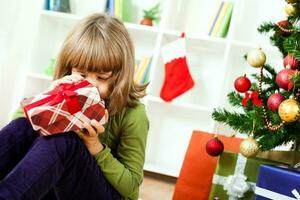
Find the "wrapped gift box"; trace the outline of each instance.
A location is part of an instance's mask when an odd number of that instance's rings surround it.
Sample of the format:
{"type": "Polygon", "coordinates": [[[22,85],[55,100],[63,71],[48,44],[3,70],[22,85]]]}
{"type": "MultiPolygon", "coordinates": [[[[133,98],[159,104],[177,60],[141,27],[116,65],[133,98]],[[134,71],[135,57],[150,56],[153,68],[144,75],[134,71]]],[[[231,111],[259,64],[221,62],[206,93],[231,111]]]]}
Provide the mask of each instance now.
{"type": "Polygon", "coordinates": [[[275,161],[286,164],[286,165],[293,166],[298,163],[300,163],[300,152],[296,151],[277,151],[272,150],[274,151],[269,151],[259,152],[257,156],[255,157],[258,157],[266,159],[275,161]]]}
{"type": "Polygon", "coordinates": [[[213,179],[213,185],[211,189],[209,199],[214,199],[214,197],[218,197],[221,199],[254,199],[254,190],[260,164],[279,164],[281,163],[261,158],[246,158],[240,154],[233,153],[227,152],[223,152],[219,158],[218,162],[213,179]]]}
{"type": "Polygon", "coordinates": [[[32,125],[34,130],[38,131],[42,135],[50,135],[83,129],[83,122],[89,122],[92,118],[103,124],[105,121],[104,117],[105,113],[105,105],[103,100],[101,100],[99,93],[96,87],[95,87],[86,80],[84,80],[77,83],[71,84],[68,83],[59,85],[52,90],[44,92],[33,97],[23,100],[21,103],[27,118],[32,125]]]}
{"type": "Polygon", "coordinates": [[[281,200],[285,200],[300,199],[300,172],[295,170],[296,169],[291,169],[280,167],[265,165],[261,165],[259,171],[258,179],[255,190],[256,200],[265,200],[270,199],[281,200]]]}

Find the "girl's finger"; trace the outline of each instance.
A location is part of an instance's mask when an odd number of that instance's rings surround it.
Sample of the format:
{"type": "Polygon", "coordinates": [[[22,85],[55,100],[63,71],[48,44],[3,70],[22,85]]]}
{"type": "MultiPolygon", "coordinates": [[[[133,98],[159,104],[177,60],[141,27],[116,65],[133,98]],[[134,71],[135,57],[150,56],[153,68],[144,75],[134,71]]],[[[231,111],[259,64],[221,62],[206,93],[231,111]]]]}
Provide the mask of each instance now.
{"type": "Polygon", "coordinates": [[[71,76],[76,78],[79,79],[83,79],[83,77],[79,74],[72,74],[71,76]]]}
{"type": "Polygon", "coordinates": [[[62,78],[62,79],[55,80],[53,83],[57,85],[64,83],[72,83],[72,81],[66,78],[62,78]]]}
{"type": "Polygon", "coordinates": [[[105,129],[100,123],[93,119],[91,122],[91,124],[96,130],[98,134],[103,133],[105,129]]]}
{"type": "Polygon", "coordinates": [[[77,82],[83,79],[83,77],[77,74],[74,74],[70,76],[70,78],[73,82],[77,82]]]}
{"type": "Polygon", "coordinates": [[[75,132],[81,139],[85,136],[84,135],[81,131],[75,131],[75,132]]]}
{"type": "Polygon", "coordinates": [[[60,80],[71,81],[72,80],[70,76],[68,75],[66,76],[65,76],[60,80]]]}
{"type": "Polygon", "coordinates": [[[56,80],[52,82],[49,88],[51,91],[53,89],[59,85],[65,83],[70,83],[70,84],[74,82],[70,81],[63,81],[60,79],[58,80],[56,80]]]}
{"type": "Polygon", "coordinates": [[[73,75],[64,76],[63,78],[55,80],[52,82],[49,88],[49,90],[51,90],[58,86],[58,85],[66,83],[71,84],[75,83],[81,80],[83,80],[83,77],[81,75],[77,74],[73,74],[73,75]]]}
{"type": "Polygon", "coordinates": [[[89,123],[85,122],[83,125],[84,128],[87,129],[88,132],[90,136],[94,136],[98,134],[97,133],[95,130],[89,123]]]}

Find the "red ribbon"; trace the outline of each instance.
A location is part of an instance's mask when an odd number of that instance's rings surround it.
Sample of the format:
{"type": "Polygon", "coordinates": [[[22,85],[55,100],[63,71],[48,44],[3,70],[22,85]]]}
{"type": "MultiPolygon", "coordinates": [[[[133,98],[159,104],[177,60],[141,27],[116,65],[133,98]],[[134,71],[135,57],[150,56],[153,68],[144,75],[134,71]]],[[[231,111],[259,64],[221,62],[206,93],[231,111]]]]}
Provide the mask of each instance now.
{"type": "Polygon", "coordinates": [[[71,84],[67,83],[61,84],[56,87],[52,90],[45,94],[51,95],[49,96],[26,106],[25,105],[25,110],[29,110],[35,107],[37,107],[46,104],[51,106],[60,103],[65,99],[68,110],[71,114],[73,114],[81,110],[81,108],[79,100],[76,92],[74,91],[76,90],[83,87],[90,85],[90,83],[86,80],[84,80],[80,82],[76,84],[71,84]]]}
{"type": "Polygon", "coordinates": [[[288,90],[290,90],[294,87],[294,83],[293,82],[289,82],[288,85],[288,90]]]}
{"type": "Polygon", "coordinates": [[[259,98],[258,92],[257,91],[253,91],[252,93],[247,92],[246,91],[245,96],[242,100],[242,103],[244,107],[246,107],[248,102],[251,99],[252,100],[254,105],[257,106],[261,106],[262,104],[262,100],[260,99],[259,98]]]}

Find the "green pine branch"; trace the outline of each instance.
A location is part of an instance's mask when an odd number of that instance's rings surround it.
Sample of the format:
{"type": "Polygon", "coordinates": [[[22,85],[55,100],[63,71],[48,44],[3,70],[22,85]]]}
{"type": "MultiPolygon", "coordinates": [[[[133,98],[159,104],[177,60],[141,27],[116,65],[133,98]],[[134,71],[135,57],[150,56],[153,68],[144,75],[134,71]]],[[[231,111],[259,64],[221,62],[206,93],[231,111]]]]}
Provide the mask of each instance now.
{"type": "Polygon", "coordinates": [[[234,112],[230,112],[225,109],[214,109],[212,116],[212,118],[216,121],[221,122],[228,125],[233,129],[240,132],[250,134],[253,126],[252,121],[248,115],[242,113],[234,112]]]}
{"type": "MultiPolygon", "coordinates": [[[[274,78],[269,76],[270,75],[264,75],[263,77],[263,81],[261,81],[265,84],[270,84],[270,85],[274,83],[274,78]]],[[[260,74],[251,74],[251,75],[255,80],[259,81],[260,79],[260,74]]]]}
{"type": "Polygon", "coordinates": [[[279,145],[288,143],[290,140],[289,141],[285,141],[284,138],[284,133],[286,132],[281,130],[270,133],[268,130],[261,130],[263,131],[259,131],[256,135],[257,138],[259,138],[259,141],[258,141],[261,147],[261,150],[264,151],[269,150],[274,148],[274,146],[279,146],[279,145]]]}
{"type": "Polygon", "coordinates": [[[276,78],[277,73],[275,69],[268,64],[265,64],[264,67],[264,71],[266,71],[273,76],[275,76],[276,78]]]}
{"type": "MultiPolygon", "coordinates": [[[[275,69],[270,66],[269,64],[265,64],[264,66],[264,70],[262,80],[262,84],[264,85],[264,89],[263,89],[262,93],[264,96],[269,93],[273,93],[277,90],[279,90],[279,88],[277,84],[276,83],[276,77],[277,73],[275,69]]],[[[254,74],[251,74],[252,78],[253,77],[258,83],[260,79],[260,74],[258,73],[254,74]]],[[[253,90],[258,90],[258,85],[255,83],[254,82],[254,87],[250,88],[253,90]]]]}
{"type": "Polygon", "coordinates": [[[297,70],[295,70],[295,73],[291,76],[290,81],[291,79],[291,83],[292,81],[296,87],[300,87],[300,72],[297,70]]]}
{"type": "Polygon", "coordinates": [[[300,40],[299,42],[300,37],[298,35],[300,34],[293,34],[293,35],[287,38],[283,41],[283,47],[285,51],[286,52],[291,55],[296,56],[294,57],[298,60],[300,60],[300,40]]]}
{"type": "Polygon", "coordinates": [[[263,24],[258,27],[258,29],[257,29],[259,33],[267,33],[272,30],[276,29],[276,27],[277,27],[275,23],[271,22],[264,22],[263,24]]]}
{"type": "Polygon", "coordinates": [[[227,95],[229,103],[234,107],[241,107],[242,105],[242,100],[243,98],[239,93],[235,92],[231,92],[227,95]]]}
{"type": "Polygon", "coordinates": [[[284,38],[283,35],[279,32],[275,32],[273,36],[270,37],[270,40],[272,45],[277,47],[280,52],[281,52],[283,56],[287,55],[287,53],[284,48],[283,45],[284,40],[285,36],[284,38]]]}

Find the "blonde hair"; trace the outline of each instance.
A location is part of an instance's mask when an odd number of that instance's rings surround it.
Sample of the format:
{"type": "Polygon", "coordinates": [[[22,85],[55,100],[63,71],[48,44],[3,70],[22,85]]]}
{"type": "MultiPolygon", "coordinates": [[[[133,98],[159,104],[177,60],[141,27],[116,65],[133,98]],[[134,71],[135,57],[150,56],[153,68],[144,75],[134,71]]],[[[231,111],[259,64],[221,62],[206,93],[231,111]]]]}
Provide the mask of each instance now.
{"type": "Polygon", "coordinates": [[[139,85],[135,84],[133,79],[135,62],[134,49],[131,39],[123,23],[117,19],[104,14],[92,14],[81,21],[69,34],[64,42],[61,50],[58,56],[55,69],[54,79],[58,79],[71,74],[73,68],[88,72],[95,72],[100,73],[113,71],[112,80],[110,87],[111,92],[108,98],[108,103],[107,108],[111,116],[122,110],[125,106],[134,107],[137,103],[139,98],[145,97],[145,89],[147,85],[139,85]]]}

